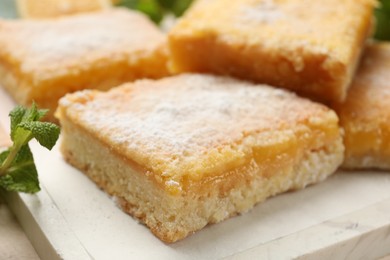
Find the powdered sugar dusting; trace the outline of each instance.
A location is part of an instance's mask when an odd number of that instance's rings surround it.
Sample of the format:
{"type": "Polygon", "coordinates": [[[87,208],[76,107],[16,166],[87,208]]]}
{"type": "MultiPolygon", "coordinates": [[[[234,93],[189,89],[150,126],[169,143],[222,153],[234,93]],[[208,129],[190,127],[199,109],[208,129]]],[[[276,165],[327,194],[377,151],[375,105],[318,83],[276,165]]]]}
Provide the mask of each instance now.
{"type": "Polygon", "coordinates": [[[283,13],[273,1],[274,0],[265,0],[254,6],[247,6],[243,7],[241,12],[240,15],[240,19],[248,21],[253,21],[261,23],[272,23],[282,18],[283,17],[283,13]]]}
{"type": "Polygon", "coordinates": [[[171,180],[169,180],[165,183],[169,186],[180,186],[180,185],[177,181],[171,180]]]}
{"type": "Polygon", "coordinates": [[[115,8],[108,11],[77,15],[51,20],[38,20],[10,22],[6,24],[12,34],[12,42],[18,46],[8,46],[14,58],[21,61],[21,71],[27,73],[34,71],[38,66],[41,72],[45,72],[44,68],[48,68],[51,72],[56,71],[61,74],[60,68],[65,68],[63,73],[77,73],[77,71],[70,71],[72,67],[82,68],[83,64],[88,64],[93,61],[98,62],[107,58],[114,59],[126,57],[126,53],[135,55],[139,51],[148,49],[152,50],[164,42],[165,36],[153,24],[140,14],[133,12],[115,8]]]}
{"type": "MultiPolygon", "coordinates": [[[[174,174],[172,169],[189,167],[188,172],[192,168],[195,161],[199,162],[199,158],[214,150],[219,153],[240,142],[248,134],[290,127],[301,120],[306,120],[307,114],[323,113],[323,107],[297,97],[289,92],[264,86],[256,86],[229,78],[221,77],[184,74],[179,76],[163,79],[159,81],[144,80],[118,88],[98,96],[90,102],[82,103],[77,103],[69,108],[71,114],[77,115],[85,128],[104,138],[108,138],[113,146],[128,154],[134,160],[138,162],[147,162],[157,168],[162,169],[161,176],[170,176],[174,174]]],[[[215,160],[215,164],[221,163],[215,160]]]]}

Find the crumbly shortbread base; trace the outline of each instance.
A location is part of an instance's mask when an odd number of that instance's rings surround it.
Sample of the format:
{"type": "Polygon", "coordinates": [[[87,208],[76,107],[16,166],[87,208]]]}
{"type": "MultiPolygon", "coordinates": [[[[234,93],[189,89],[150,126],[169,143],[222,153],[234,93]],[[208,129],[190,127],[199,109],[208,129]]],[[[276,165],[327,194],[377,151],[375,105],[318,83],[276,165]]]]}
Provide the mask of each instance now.
{"type": "Polygon", "coordinates": [[[334,143],[316,150],[308,150],[297,163],[281,169],[270,176],[265,176],[259,169],[254,162],[234,171],[221,181],[207,183],[202,192],[195,192],[189,191],[176,196],[166,191],[147,175],[149,174],[119,154],[114,153],[107,145],[92,136],[64,116],[61,120],[62,124],[62,151],[66,160],[82,171],[107,193],[117,198],[120,205],[126,212],[139,219],[148,226],[157,237],[166,242],[175,242],[204,227],[209,223],[217,223],[231,216],[248,211],[256,204],[271,196],[290,190],[300,189],[306,186],[323,180],[335,171],[342,161],[344,149],[341,138],[337,139],[334,143]],[[233,187],[226,189],[226,183],[234,183],[233,187]]]}

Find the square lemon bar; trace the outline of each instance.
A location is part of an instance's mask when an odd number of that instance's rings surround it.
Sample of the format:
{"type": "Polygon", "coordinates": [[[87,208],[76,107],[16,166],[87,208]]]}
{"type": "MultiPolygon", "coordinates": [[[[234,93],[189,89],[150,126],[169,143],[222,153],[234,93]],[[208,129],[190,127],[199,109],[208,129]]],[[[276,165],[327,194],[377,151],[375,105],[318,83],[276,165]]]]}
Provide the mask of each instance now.
{"type": "Polygon", "coordinates": [[[330,0],[326,1],[314,0],[212,0],[198,0],[170,32],[169,38],[170,50],[172,55],[171,70],[176,73],[187,72],[208,72],[231,75],[241,78],[289,89],[308,97],[327,102],[344,100],[366,39],[370,35],[373,23],[373,10],[376,0],[330,0]]]}
{"type": "Polygon", "coordinates": [[[349,168],[367,168],[390,169],[390,43],[373,43],[367,48],[356,76],[350,89],[345,103],[340,103],[333,105],[340,118],[340,122],[345,132],[345,160],[342,167],[349,168]]]}
{"type": "Polygon", "coordinates": [[[334,172],[342,162],[344,150],[339,128],[337,115],[327,107],[296,96],[284,90],[249,83],[226,77],[203,75],[184,74],[157,80],[142,80],[120,86],[109,91],[86,90],[67,95],[61,99],[56,113],[62,126],[62,151],[66,160],[89,176],[98,186],[117,199],[123,209],[146,224],[157,237],[166,242],[174,242],[204,227],[209,223],[216,223],[236,214],[245,212],[268,197],[290,190],[301,189],[308,185],[321,181],[334,172]]]}
{"type": "Polygon", "coordinates": [[[43,20],[0,20],[0,83],[13,97],[19,104],[28,105],[34,100],[39,107],[51,109],[51,119],[59,98],[67,93],[86,88],[93,88],[105,90],[128,81],[146,77],[157,78],[167,75],[167,60],[166,37],[154,24],[141,14],[133,11],[118,8],[104,11],[43,20]]]}

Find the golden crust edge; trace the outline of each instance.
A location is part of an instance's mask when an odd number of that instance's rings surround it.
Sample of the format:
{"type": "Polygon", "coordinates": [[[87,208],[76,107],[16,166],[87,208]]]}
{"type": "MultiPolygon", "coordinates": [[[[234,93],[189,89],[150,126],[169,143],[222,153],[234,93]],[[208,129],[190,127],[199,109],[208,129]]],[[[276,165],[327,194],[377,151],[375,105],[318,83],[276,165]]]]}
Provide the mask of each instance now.
{"type": "MultiPolygon", "coordinates": [[[[39,86],[33,86],[33,82],[30,82],[31,74],[27,74],[17,73],[16,68],[8,67],[5,60],[0,59],[0,84],[9,94],[16,103],[26,106],[30,106],[33,101],[41,108],[49,109],[49,113],[45,116],[45,120],[53,122],[58,122],[54,115],[59,99],[65,95],[77,91],[88,89],[95,89],[104,91],[125,83],[135,81],[139,79],[157,79],[170,75],[167,68],[168,56],[168,51],[165,43],[159,46],[154,50],[150,52],[146,52],[145,57],[140,58],[137,63],[128,65],[122,72],[125,73],[127,70],[125,77],[121,74],[115,77],[105,77],[101,76],[102,79],[98,85],[94,85],[94,88],[86,87],[80,84],[76,87],[70,87],[74,81],[86,81],[82,75],[77,76],[76,79],[68,76],[65,77],[53,78],[51,83],[47,85],[44,81],[39,86]],[[47,89],[56,89],[56,95],[46,96],[38,92],[46,92],[47,89]],[[68,89],[62,89],[55,86],[64,86],[68,89]],[[146,70],[144,66],[148,68],[146,70]]],[[[106,70],[97,70],[92,64],[90,70],[81,74],[86,74],[96,70],[95,76],[97,73],[104,74],[106,70]]],[[[119,63],[111,66],[118,66],[119,63]]]]}
{"type": "Polygon", "coordinates": [[[307,150],[301,161],[296,164],[281,170],[275,177],[268,178],[255,171],[253,167],[248,166],[241,169],[248,178],[234,181],[237,185],[227,192],[227,196],[221,198],[218,192],[218,185],[204,190],[209,190],[209,194],[196,194],[189,192],[180,196],[170,195],[141,172],[134,171],[124,159],[111,151],[109,147],[91,136],[83,129],[69,120],[60,109],[57,113],[63,126],[63,139],[61,148],[65,159],[72,165],[79,169],[98,185],[102,189],[116,198],[122,209],[148,226],[154,234],[164,242],[171,243],[181,239],[211,223],[216,223],[235,215],[248,211],[256,204],[262,202],[267,198],[286,191],[300,189],[308,185],[322,181],[335,172],[343,160],[344,148],[341,136],[317,150],[307,150]],[[115,168],[119,170],[113,175],[111,169],[115,168]],[[279,179],[284,176],[286,182],[282,183],[279,179]],[[130,175],[133,182],[127,182],[130,175]],[[70,130],[72,137],[68,137],[70,130]],[[106,172],[111,172],[109,177],[106,172]]]}

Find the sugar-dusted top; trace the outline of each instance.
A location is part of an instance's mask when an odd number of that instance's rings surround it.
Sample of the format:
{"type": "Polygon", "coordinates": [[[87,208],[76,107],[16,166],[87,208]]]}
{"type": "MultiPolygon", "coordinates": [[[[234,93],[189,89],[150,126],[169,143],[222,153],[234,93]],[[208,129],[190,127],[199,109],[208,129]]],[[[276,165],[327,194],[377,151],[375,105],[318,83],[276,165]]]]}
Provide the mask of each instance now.
{"type": "Polygon", "coordinates": [[[127,84],[104,93],[90,90],[68,95],[60,101],[60,111],[65,111],[66,116],[109,145],[113,149],[157,175],[169,185],[178,184],[185,178],[199,179],[206,175],[225,171],[248,162],[252,154],[252,148],[256,146],[267,146],[277,143],[283,143],[303,127],[308,132],[319,126],[337,128],[337,117],[334,112],[323,106],[302,98],[283,90],[236,80],[231,78],[206,75],[184,74],[156,81],[143,80],[127,84]],[[259,134],[268,138],[258,138],[259,134]],[[286,135],[279,135],[284,130],[286,135]],[[287,131],[291,135],[287,137],[287,131]]]}
{"type": "Polygon", "coordinates": [[[329,0],[325,1],[317,0],[232,0],[228,1],[222,0],[199,0],[185,15],[173,30],[171,35],[178,34],[209,35],[239,46],[257,46],[270,52],[275,51],[280,52],[284,50],[286,58],[296,60],[296,68],[298,72],[301,66],[299,60],[303,56],[309,54],[327,58],[342,64],[350,63],[357,49],[363,41],[362,31],[372,20],[372,12],[377,0],[329,0]]]}
{"type": "Polygon", "coordinates": [[[97,66],[105,66],[106,60],[123,60],[130,63],[134,60],[141,58],[149,52],[154,51],[165,42],[165,36],[154,24],[141,14],[134,11],[118,8],[112,8],[104,11],[81,14],[61,18],[40,20],[18,20],[0,21],[0,61],[14,66],[23,74],[33,74],[40,79],[44,79],[47,73],[49,77],[65,75],[71,73],[77,74],[80,70],[93,64],[97,66]]]}

